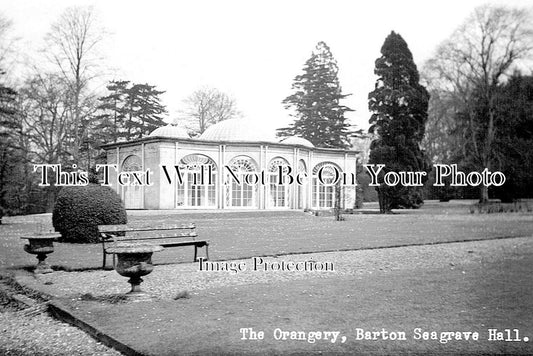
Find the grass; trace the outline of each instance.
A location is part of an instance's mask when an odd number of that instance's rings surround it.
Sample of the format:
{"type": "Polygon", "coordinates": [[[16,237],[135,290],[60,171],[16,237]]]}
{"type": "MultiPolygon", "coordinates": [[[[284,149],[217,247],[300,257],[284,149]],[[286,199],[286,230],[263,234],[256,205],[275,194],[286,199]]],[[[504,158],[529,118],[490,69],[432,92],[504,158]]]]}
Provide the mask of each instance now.
{"type": "Polygon", "coordinates": [[[393,271],[358,277],[319,279],[233,287],[206,290],[191,298],[153,303],[127,303],[110,306],[94,303],[69,302],[70,308],[79,308],[85,320],[147,355],[175,355],[178,349],[180,354],[339,354],[533,354],[533,344],[522,342],[487,342],[488,328],[515,328],[521,330],[523,336],[533,337],[533,277],[531,273],[533,253],[523,252],[513,260],[501,260],[465,268],[437,268],[393,271]],[[345,343],[320,341],[309,343],[305,341],[278,341],[272,336],[276,328],[288,331],[338,331],[347,338],[345,343]],[[435,340],[413,340],[415,327],[428,331],[477,331],[480,335],[479,341],[450,341],[445,344],[435,340]],[[375,332],[384,328],[390,331],[404,331],[408,338],[404,341],[376,340],[356,340],[357,328],[375,332]],[[266,333],[263,340],[241,340],[240,328],[250,328],[266,333]]]}
{"type": "MultiPolygon", "coordinates": [[[[372,274],[233,286],[205,290],[191,296],[184,293],[173,300],[162,300],[154,302],[114,303],[90,295],[64,302],[72,311],[102,331],[149,355],[203,354],[390,354],[533,354],[533,342],[490,342],[486,340],[488,328],[518,328],[533,340],[533,276],[531,272],[533,250],[521,249],[509,258],[496,258],[458,267],[447,266],[381,271],[372,274]],[[338,331],[347,338],[345,343],[293,341],[279,341],[272,338],[275,328],[291,331],[338,331]],[[432,331],[479,331],[480,341],[450,341],[446,345],[434,340],[413,340],[414,328],[432,331]],[[356,340],[357,327],[373,332],[384,328],[390,331],[406,331],[406,341],[356,340]],[[241,340],[240,327],[266,332],[263,340],[241,340]]],[[[461,202],[427,204],[420,210],[390,215],[345,215],[346,221],[336,223],[332,217],[316,217],[299,212],[216,212],[210,213],[130,212],[130,221],[154,224],[190,222],[197,222],[200,237],[209,239],[211,259],[223,260],[257,256],[433,243],[519,236],[533,236],[533,214],[522,213],[504,214],[470,214],[469,205],[461,202]]],[[[50,219],[49,214],[27,218],[7,218],[8,224],[0,228],[3,237],[1,255],[2,266],[33,265],[36,259],[22,251],[21,235],[35,229],[39,221],[50,219]]],[[[84,268],[101,266],[101,251],[99,245],[56,244],[56,250],[49,258],[50,263],[67,268],[84,268]]],[[[191,262],[192,249],[170,249],[155,255],[155,261],[160,263],[191,262]]]]}
{"type": "MultiPolygon", "coordinates": [[[[174,214],[163,211],[149,212],[136,211],[129,214],[129,221],[149,224],[155,226],[166,223],[176,223],[195,222],[198,227],[199,238],[210,240],[210,259],[221,260],[299,253],[370,248],[506,237],[531,236],[533,232],[533,214],[525,213],[478,215],[469,213],[469,206],[462,202],[448,203],[427,203],[421,210],[408,210],[392,215],[345,215],[346,221],[337,222],[331,217],[317,217],[297,211],[270,211],[191,213],[174,214]]],[[[48,214],[39,216],[6,218],[7,224],[0,226],[1,245],[0,267],[33,266],[37,259],[23,251],[20,236],[37,230],[39,223],[49,223],[52,217],[48,214]]],[[[101,244],[73,244],[61,243],[55,245],[56,251],[46,260],[57,268],[68,270],[77,269],[100,268],[102,263],[101,244]]],[[[193,257],[193,247],[168,249],[154,255],[154,263],[170,263],[191,262],[193,257]]]]}

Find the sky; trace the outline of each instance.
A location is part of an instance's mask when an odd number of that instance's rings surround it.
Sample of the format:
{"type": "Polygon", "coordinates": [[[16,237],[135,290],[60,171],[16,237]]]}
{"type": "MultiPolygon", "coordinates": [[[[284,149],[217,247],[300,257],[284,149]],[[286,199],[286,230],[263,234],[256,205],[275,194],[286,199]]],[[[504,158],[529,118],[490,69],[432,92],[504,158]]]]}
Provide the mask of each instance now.
{"type": "Polygon", "coordinates": [[[102,77],[150,84],[165,92],[162,98],[169,112],[167,122],[173,121],[184,106],[183,101],[195,90],[204,86],[214,87],[234,97],[243,117],[256,123],[259,129],[270,130],[286,126],[294,120],[280,102],[291,93],[291,85],[295,76],[301,73],[304,64],[319,41],[326,41],[338,63],[340,83],[345,94],[352,94],[342,103],[355,110],[347,115],[352,125],[366,130],[370,114],[367,107],[368,93],[373,90],[376,78],[373,73],[375,60],[380,56],[380,49],[387,35],[392,31],[399,33],[407,42],[419,69],[435,50],[468,16],[475,7],[486,3],[525,7],[533,7],[533,0],[484,1],[480,0],[417,1],[293,0],[278,1],[230,0],[161,1],[83,0],[0,0],[0,13],[13,22],[12,32],[19,38],[18,45],[24,53],[26,59],[39,58],[38,51],[44,47],[44,36],[66,7],[92,5],[106,35],[99,50],[102,71],[102,77]]]}

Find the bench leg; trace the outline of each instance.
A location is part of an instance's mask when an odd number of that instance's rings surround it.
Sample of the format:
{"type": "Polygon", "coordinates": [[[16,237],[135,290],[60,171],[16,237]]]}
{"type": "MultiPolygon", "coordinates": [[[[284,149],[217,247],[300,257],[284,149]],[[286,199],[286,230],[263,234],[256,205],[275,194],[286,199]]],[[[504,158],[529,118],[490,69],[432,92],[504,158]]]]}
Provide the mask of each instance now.
{"type": "MultiPolygon", "coordinates": [[[[102,269],[105,270],[106,270],[106,268],[107,262],[106,264],[107,258],[107,254],[109,253],[104,252],[103,257],[103,262],[102,269]]],[[[112,268],[108,268],[110,269],[114,269],[116,264],[115,255],[116,254],[111,254],[113,255],[112,264],[112,268]]]]}
{"type": "Polygon", "coordinates": [[[197,262],[197,247],[198,246],[194,245],[194,258],[193,262],[197,262]]]}

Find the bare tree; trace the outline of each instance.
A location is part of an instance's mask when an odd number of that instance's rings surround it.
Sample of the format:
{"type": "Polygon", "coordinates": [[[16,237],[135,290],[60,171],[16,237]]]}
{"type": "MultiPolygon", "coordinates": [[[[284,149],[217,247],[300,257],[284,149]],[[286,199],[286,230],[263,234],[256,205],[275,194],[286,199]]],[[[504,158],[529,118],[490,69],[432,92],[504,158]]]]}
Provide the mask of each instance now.
{"type": "Polygon", "coordinates": [[[455,163],[458,154],[462,157],[466,156],[466,146],[462,144],[465,134],[459,131],[461,127],[456,120],[456,113],[459,112],[464,105],[453,95],[445,90],[437,88],[430,88],[429,91],[430,96],[428,112],[428,120],[424,138],[421,143],[431,161],[435,163],[455,163]]]}
{"type": "Polygon", "coordinates": [[[20,100],[19,114],[23,123],[24,133],[30,140],[34,149],[33,154],[36,162],[53,164],[58,163],[62,163],[63,159],[66,154],[64,145],[68,136],[69,124],[69,110],[68,103],[69,89],[63,78],[55,74],[42,74],[28,80],[19,90],[20,100]]]}
{"type": "MultiPolygon", "coordinates": [[[[53,73],[43,73],[27,80],[19,90],[17,114],[22,125],[22,136],[26,142],[24,144],[28,162],[53,164],[64,163],[68,155],[66,144],[69,135],[70,123],[70,86],[61,75],[53,73]]],[[[56,192],[56,187],[52,186],[45,189],[45,194],[47,198],[47,211],[52,208],[56,192]]]]}
{"type": "MultiPolygon", "coordinates": [[[[438,91],[448,102],[452,102],[457,109],[455,116],[455,127],[465,139],[463,149],[465,159],[470,159],[476,167],[491,169],[493,162],[493,150],[495,134],[498,129],[498,124],[495,120],[496,106],[496,87],[529,56],[533,47],[533,33],[530,13],[523,9],[512,9],[504,7],[495,7],[486,5],[476,9],[470,17],[454,32],[450,38],[440,45],[434,57],[426,63],[425,74],[430,84],[430,91],[438,91]]],[[[488,201],[487,187],[481,186],[480,201],[488,201]]]]}
{"type": "Polygon", "coordinates": [[[97,61],[97,47],[103,38],[103,29],[98,26],[93,9],[89,7],[73,7],[65,10],[59,19],[52,27],[46,38],[48,45],[47,54],[58,68],[70,87],[71,100],[69,113],[72,121],[70,143],[72,156],[75,162],[79,159],[79,153],[83,138],[86,137],[84,121],[87,117],[89,112],[94,111],[96,104],[95,98],[90,94],[89,82],[97,76],[95,69],[97,61]]]}
{"type": "Polygon", "coordinates": [[[241,114],[237,110],[235,99],[231,97],[215,88],[204,87],[193,92],[184,102],[185,107],[182,113],[187,122],[187,128],[197,135],[201,134],[210,126],[218,122],[237,117],[241,114]]]}

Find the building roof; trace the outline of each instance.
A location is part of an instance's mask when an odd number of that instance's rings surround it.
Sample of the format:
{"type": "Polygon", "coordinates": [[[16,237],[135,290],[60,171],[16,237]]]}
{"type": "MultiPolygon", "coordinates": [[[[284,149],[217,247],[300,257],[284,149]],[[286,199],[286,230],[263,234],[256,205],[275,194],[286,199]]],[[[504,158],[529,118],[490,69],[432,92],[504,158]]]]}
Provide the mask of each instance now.
{"type": "Polygon", "coordinates": [[[315,147],[311,142],[306,139],[303,138],[298,136],[291,136],[287,138],[286,138],[281,141],[281,143],[285,144],[294,145],[299,145],[309,147],[315,147]]]}
{"type": "Polygon", "coordinates": [[[169,124],[168,125],[161,127],[158,128],[153,131],[148,135],[151,137],[161,137],[182,138],[190,138],[189,134],[187,133],[186,129],[183,128],[175,125],[169,124]]]}
{"type": "Polygon", "coordinates": [[[258,127],[251,121],[240,119],[229,119],[220,122],[207,128],[203,134],[199,138],[200,140],[221,141],[227,141],[266,142],[275,142],[272,136],[269,132],[258,127]]]}
{"type": "Polygon", "coordinates": [[[191,138],[183,127],[170,124],[155,130],[147,136],[126,141],[105,144],[101,146],[103,149],[108,150],[118,147],[124,147],[156,142],[186,142],[203,146],[208,145],[213,145],[230,144],[236,146],[245,147],[265,145],[267,146],[284,148],[288,146],[306,148],[315,152],[332,153],[358,153],[358,151],[348,149],[315,147],[312,143],[307,140],[300,137],[294,136],[289,137],[280,142],[274,138],[274,134],[270,132],[253,125],[253,121],[249,121],[241,119],[230,119],[218,123],[210,127],[198,138],[191,138]]]}

